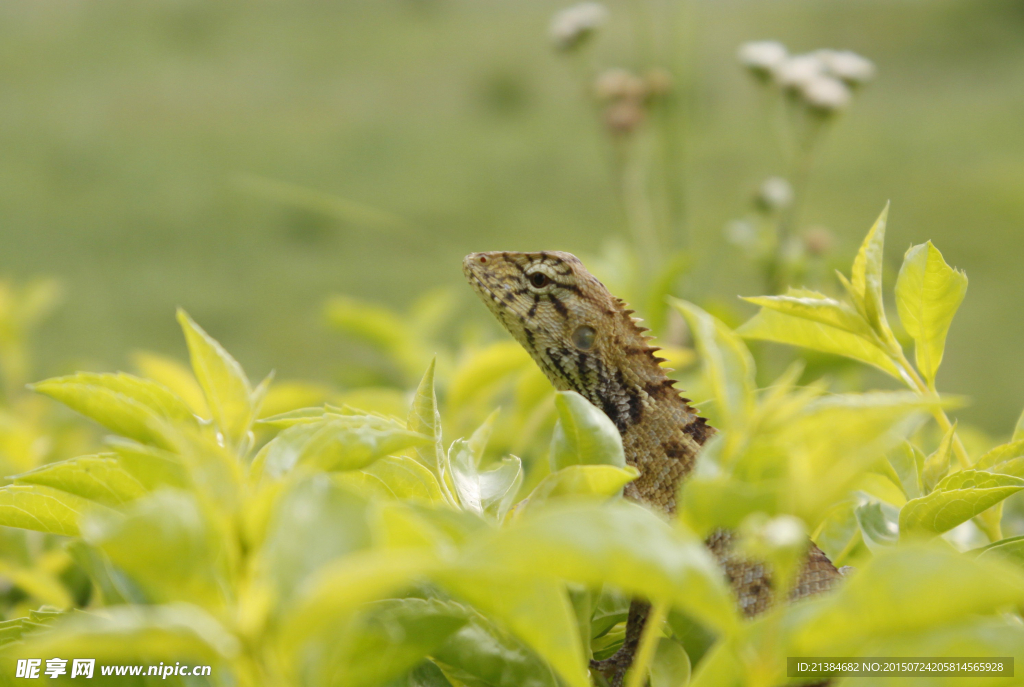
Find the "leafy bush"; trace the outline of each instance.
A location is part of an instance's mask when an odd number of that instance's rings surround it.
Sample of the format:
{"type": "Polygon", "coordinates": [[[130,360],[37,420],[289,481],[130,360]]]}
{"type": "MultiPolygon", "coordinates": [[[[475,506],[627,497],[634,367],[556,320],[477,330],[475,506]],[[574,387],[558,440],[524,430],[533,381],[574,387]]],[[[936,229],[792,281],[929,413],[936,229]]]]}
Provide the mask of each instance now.
{"type": "MultiPolygon", "coordinates": [[[[587,687],[587,659],[607,657],[620,645],[629,597],[644,596],[655,606],[630,685],[649,673],[653,685],[778,685],[784,680],[786,655],[1003,655],[1023,659],[1024,537],[1001,538],[1002,502],[1024,487],[1024,436],[972,457],[945,413],[957,400],[939,397],[935,383],[947,332],[967,283],[929,243],[909,250],[895,290],[900,320],[915,342],[916,366],[907,359],[887,319],[882,294],[883,213],[858,252],[843,301],[809,291],[752,299],[763,311],[736,332],[692,303],[672,302],[689,325],[701,362],[707,413],[723,431],[704,451],[697,472],[683,487],[679,516],[671,522],[618,496],[637,471],[625,465],[619,435],[605,415],[572,392],[552,394],[552,430],[528,434],[533,454],[549,458],[527,477],[516,455],[490,461],[487,449],[499,420],[482,405],[488,387],[511,372],[531,374],[522,354],[501,346],[481,349],[452,372],[445,415],[487,419],[452,443],[443,442],[433,361],[415,389],[407,418],[330,403],[262,417],[272,380],[253,386],[236,361],[184,313],[179,313],[195,376],[153,365],[165,382],[124,374],[79,374],[39,382],[33,386],[112,432],[103,451],[26,470],[0,489],[0,523],[65,538],[67,553],[90,578],[95,594],[82,610],[46,611],[0,625],[7,667],[18,657],[96,657],[102,664],[187,662],[213,665],[210,684],[553,686],[587,687]],[[785,588],[809,534],[839,564],[857,565],[836,593],[777,608],[753,620],[740,618],[727,585],[701,539],[718,526],[737,529],[744,549],[774,565],[776,586],[785,588]],[[886,371],[910,390],[831,394],[823,382],[800,386],[798,365],[766,388],[757,389],[755,362],[742,337],[774,340],[849,357],[886,371]],[[992,541],[965,553],[945,534],[971,521],[992,541]],[[929,416],[943,433],[935,448],[925,449],[929,416]]],[[[524,395],[516,413],[531,412],[549,389],[524,395]]]]}

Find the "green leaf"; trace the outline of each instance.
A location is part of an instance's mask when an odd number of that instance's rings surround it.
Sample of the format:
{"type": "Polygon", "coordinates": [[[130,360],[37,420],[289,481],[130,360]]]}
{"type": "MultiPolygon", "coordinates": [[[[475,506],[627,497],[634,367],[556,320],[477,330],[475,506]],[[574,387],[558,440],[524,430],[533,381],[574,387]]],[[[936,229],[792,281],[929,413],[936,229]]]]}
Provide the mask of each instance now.
{"type": "Polygon", "coordinates": [[[854,510],[855,515],[865,543],[873,552],[885,547],[895,545],[899,538],[899,529],[897,524],[898,514],[898,509],[886,503],[873,500],[857,506],[854,510]]]}
{"type": "Polygon", "coordinates": [[[685,648],[673,639],[663,637],[659,641],[651,667],[650,687],[684,687],[689,683],[691,671],[690,660],[685,648]]]}
{"type": "Polygon", "coordinates": [[[576,617],[564,591],[564,585],[558,580],[508,574],[495,576],[493,570],[477,571],[464,566],[441,575],[440,580],[453,594],[466,600],[482,611],[487,617],[504,625],[524,643],[550,664],[568,684],[574,687],[589,687],[582,645],[577,629],[576,617]],[[500,594],[493,593],[496,588],[502,589],[500,594]]]}
{"type": "Polygon", "coordinates": [[[384,687],[453,687],[442,671],[432,662],[428,660],[422,662],[406,675],[396,680],[390,682],[384,687]]]}
{"type": "Polygon", "coordinates": [[[275,415],[263,418],[258,421],[258,425],[279,429],[285,429],[293,426],[297,424],[305,424],[318,422],[323,419],[327,411],[324,407],[309,407],[296,409],[275,415]]]}
{"type": "Polygon", "coordinates": [[[453,443],[449,456],[454,453],[454,459],[449,458],[455,489],[462,507],[478,514],[488,513],[500,520],[504,518],[516,495],[523,478],[521,462],[518,457],[511,456],[502,460],[490,469],[482,471],[477,468],[477,460],[469,442],[460,439],[453,443]]]}
{"type": "Polygon", "coordinates": [[[933,492],[926,496],[909,501],[900,511],[900,528],[901,538],[932,536],[945,532],[966,521],[1024,488],[1024,479],[1008,475],[996,474],[975,470],[964,470],[950,475],[941,481],[933,492]]]}
{"type": "Polygon", "coordinates": [[[624,501],[601,502],[555,503],[526,515],[489,536],[481,537],[466,549],[461,564],[479,570],[491,569],[498,573],[554,577],[589,585],[614,584],[633,594],[672,602],[716,628],[730,628],[735,622],[734,602],[710,554],[697,537],[670,526],[648,510],[624,501]]]}
{"type": "Polygon", "coordinates": [[[329,561],[368,548],[371,542],[371,533],[366,518],[366,500],[335,484],[324,475],[316,475],[295,484],[278,498],[269,523],[260,559],[279,597],[286,603],[297,593],[304,581],[329,561]]]}
{"type": "Polygon", "coordinates": [[[516,341],[500,341],[475,351],[456,368],[448,392],[447,401],[451,408],[457,411],[466,408],[479,401],[484,394],[509,377],[533,364],[528,353],[516,341]]]}
{"type": "Polygon", "coordinates": [[[1024,570],[1024,535],[1003,539],[967,553],[980,557],[985,556],[996,557],[1015,564],[1024,570]]]}
{"type": "Polygon", "coordinates": [[[189,477],[179,455],[171,452],[125,440],[111,439],[107,441],[117,454],[120,466],[140,483],[146,490],[151,491],[161,487],[186,488],[189,484],[189,477]]]}
{"type": "Polygon", "coordinates": [[[773,515],[779,513],[779,485],[769,482],[744,482],[728,477],[712,477],[696,475],[689,478],[683,483],[679,508],[679,517],[698,534],[706,536],[719,527],[735,529],[751,514],[757,512],[773,515]]]}
{"type": "Polygon", "coordinates": [[[51,487],[110,506],[123,504],[145,495],[147,491],[146,487],[127,470],[122,466],[118,457],[111,454],[100,454],[80,457],[45,465],[31,471],[12,477],[16,484],[37,484],[51,487]]]}
{"type": "Polygon", "coordinates": [[[316,638],[329,629],[352,620],[360,607],[369,602],[383,599],[409,585],[417,578],[437,567],[433,556],[424,550],[402,549],[386,549],[378,551],[361,551],[341,558],[319,568],[303,586],[295,601],[285,609],[277,637],[282,652],[293,659],[305,643],[316,638]]]}
{"type": "Polygon", "coordinates": [[[606,414],[574,391],[561,391],[556,394],[555,403],[559,418],[551,440],[550,458],[552,469],[557,470],[570,465],[585,464],[605,464],[624,468],[625,460],[621,437],[616,427],[606,414]]]}
{"type": "Polygon", "coordinates": [[[113,565],[109,558],[96,547],[80,539],[68,542],[66,549],[73,560],[87,574],[101,594],[103,605],[112,606],[129,603],[142,604],[147,602],[146,596],[126,574],[113,565]]]}
{"type": "Polygon", "coordinates": [[[145,351],[137,351],[132,356],[133,362],[142,375],[164,386],[175,394],[186,403],[194,414],[208,419],[210,415],[203,392],[189,367],[172,358],[145,351]]]}
{"type": "Polygon", "coordinates": [[[744,300],[767,309],[798,318],[812,321],[862,337],[870,341],[874,339],[874,333],[870,325],[858,311],[847,304],[814,291],[790,289],[786,296],[745,297],[744,300]]]}
{"type": "MultiPolygon", "coordinates": [[[[998,618],[982,617],[968,619],[949,625],[939,626],[901,635],[872,638],[858,650],[860,656],[918,657],[925,656],[950,657],[1011,657],[1016,667],[1024,663],[1024,627],[998,618]]],[[[964,674],[917,678],[918,683],[930,687],[962,687],[965,683],[964,674]]],[[[872,677],[871,687],[904,687],[915,679],[898,676],[872,677]]],[[[970,681],[976,684],[1019,684],[1019,675],[1016,680],[1012,678],[977,678],[970,681]]]]}
{"type": "Polygon", "coordinates": [[[942,361],[946,336],[953,318],[966,293],[968,282],[966,275],[947,265],[938,249],[930,242],[909,248],[904,258],[895,289],[897,310],[903,326],[915,341],[916,364],[918,369],[928,383],[933,385],[936,373],[942,361]]]}
{"type": "Polygon", "coordinates": [[[916,498],[922,495],[920,472],[924,465],[925,457],[917,447],[909,442],[904,442],[900,446],[886,455],[889,463],[899,478],[901,489],[908,499],[916,498]]]}
{"type": "Polygon", "coordinates": [[[887,204],[865,238],[854,261],[851,276],[851,285],[854,292],[861,301],[866,318],[880,338],[888,343],[896,341],[887,322],[883,304],[882,283],[884,241],[889,205],[887,204]]]}
{"type": "Polygon", "coordinates": [[[1009,442],[995,447],[979,457],[974,466],[977,469],[989,469],[1019,457],[1024,456],[1024,439],[1014,439],[1009,442]]]}
{"type": "Polygon", "coordinates": [[[818,527],[812,539],[837,567],[843,565],[862,540],[861,530],[856,515],[855,509],[858,504],[852,498],[839,503],[827,513],[818,527]]]}
{"type": "Polygon", "coordinates": [[[952,443],[955,436],[956,425],[954,424],[944,435],[937,450],[930,455],[925,461],[921,473],[921,479],[923,494],[930,494],[936,486],[949,472],[952,453],[952,443]]]}
{"type": "Polygon", "coordinates": [[[348,475],[361,475],[366,478],[377,482],[394,498],[406,501],[417,501],[429,504],[440,504],[445,502],[439,483],[430,471],[414,459],[404,456],[387,456],[376,461],[360,472],[342,473],[337,477],[348,475]]]}
{"type": "Polygon", "coordinates": [[[23,655],[90,657],[109,661],[118,659],[176,662],[190,661],[209,664],[236,658],[241,649],[240,642],[213,617],[200,609],[187,604],[171,604],[160,606],[142,605],[116,606],[103,609],[102,615],[89,613],[70,614],[55,624],[51,631],[33,636],[18,651],[23,655]]]}
{"type": "Polygon", "coordinates": [[[415,455],[422,464],[429,469],[437,479],[447,499],[454,503],[453,489],[447,455],[442,442],[442,431],[441,420],[434,388],[434,379],[436,359],[432,359],[416,390],[407,423],[408,430],[419,433],[431,438],[432,442],[417,446],[415,455]]]}
{"type": "Polygon", "coordinates": [[[100,549],[144,591],[149,599],[159,603],[183,601],[214,610],[222,609],[228,587],[228,564],[225,540],[193,494],[181,491],[161,490],[132,503],[122,515],[113,513],[93,513],[82,523],[82,532],[85,539],[100,549]]]}
{"type": "Polygon", "coordinates": [[[1011,441],[1015,442],[1020,440],[1024,440],[1024,412],[1023,410],[1015,425],[1014,432],[1012,436],[1011,441]]]}
{"type": "Polygon", "coordinates": [[[118,434],[144,443],[168,448],[169,444],[161,429],[163,420],[195,426],[195,418],[184,403],[161,385],[122,373],[116,374],[79,373],[71,376],[49,379],[32,385],[32,389],[55,399],[118,434]]]}
{"type": "Polygon", "coordinates": [[[328,634],[323,638],[326,644],[340,654],[340,658],[326,662],[322,667],[317,684],[345,687],[376,687],[412,669],[447,640],[449,636],[467,623],[467,610],[458,604],[430,599],[409,598],[372,602],[363,612],[350,633],[337,637],[328,634]]]}
{"type": "Polygon", "coordinates": [[[901,379],[899,369],[890,356],[871,340],[819,322],[787,315],[765,308],[735,331],[745,338],[769,341],[812,349],[826,353],[843,356],[874,366],[892,376],[901,379]]]}
{"type": "Polygon", "coordinates": [[[612,496],[620,493],[624,486],[639,477],[639,471],[631,465],[623,468],[608,465],[570,465],[545,476],[529,495],[528,502],[532,509],[550,499],[566,496],[612,496]]]}
{"type": "Polygon", "coordinates": [[[884,549],[879,552],[843,584],[835,594],[821,598],[801,611],[807,613],[796,630],[792,647],[790,655],[835,655],[815,653],[820,650],[856,647],[863,639],[884,638],[893,634],[927,630],[983,613],[992,613],[1005,607],[1024,602],[1024,574],[999,561],[975,560],[943,548],[914,544],[884,549]]]}
{"type": "Polygon", "coordinates": [[[254,461],[254,469],[265,478],[276,479],[300,467],[312,471],[354,470],[366,467],[379,458],[412,447],[430,443],[430,437],[407,429],[399,422],[373,416],[329,415],[319,421],[294,425],[286,429],[261,449],[254,461]]]}
{"type": "Polygon", "coordinates": [[[64,491],[41,485],[8,485],[0,488],[0,525],[33,530],[54,534],[73,536],[78,535],[82,516],[105,508],[95,502],[64,491]]]}
{"type": "Polygon", "coordinates": [[[239,363],[214,339],[193,321],[184,310],[178,309],[177,318],[184,332],[194,374],[202,389],[214,421],[230,445],[237,445],[249,430],[258,410],[253,403],[253,390],[239,363]]]}
{"type": "Polygon", "coordinates": [[[755,403],[754,361],[742,339],[721,321],[691,303],[677,299],[671,299],[670,304],[684,316],[691,331],[701,358],[706,376],[714,393],[718,409],[726,427],[737,427],[753,410],[755,403]]]}
{"type": "Polygon", "coordinates": [[[513,634],[481,615],[475,622],[465,627],[433,656],[456,683],[474,687],[553,687],[566,684],[564,680],[559,680],[552,666],[513,634]]]}
{"type": "Polygon", "coordinates": [[[433,652],[432,657],[456,683],[468,687],[557,687],[561,684],[551,667],[515,637],[497,627],[482,616],[474,616],[471,621],[452,636],[437,650],[433,652]]]}

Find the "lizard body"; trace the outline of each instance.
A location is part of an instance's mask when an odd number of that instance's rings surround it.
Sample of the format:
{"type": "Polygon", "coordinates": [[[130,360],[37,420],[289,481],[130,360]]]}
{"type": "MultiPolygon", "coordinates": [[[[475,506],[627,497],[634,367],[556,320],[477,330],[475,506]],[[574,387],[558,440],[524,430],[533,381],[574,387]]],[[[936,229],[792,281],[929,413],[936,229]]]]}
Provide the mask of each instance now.
{"type": "MultiPolygon", "coordinates": [[[[462,263],[467,280],[502,325],[525,348],[557,389],[576,391],[606,413],[621,433],[627,463],[636,467],[641,475],[626,487],[624,495],[669,515],[674,514],[679,483],[693,470],[701,446],[716,432],[679,394],[661,366],[651,341],[624,302],[614,296],[571,254],[560,252],[490,252],[469,254],[462,263]]],[[[733,551],[732,533],[719,529],[706,542],[731,582],[743,614],[754,616],[772,605],[770,572],[764,564],[746,559],[733,551]]],[[[649,606],[636,599],[631,605],[623,647],[611,658],[591,664],[614,687],[620,687],[638,645],[649,606]]],[[[790,598],[801,598],[830,588],[841,575],[819,548],[809,542],[809,555],[790,598]]]]}

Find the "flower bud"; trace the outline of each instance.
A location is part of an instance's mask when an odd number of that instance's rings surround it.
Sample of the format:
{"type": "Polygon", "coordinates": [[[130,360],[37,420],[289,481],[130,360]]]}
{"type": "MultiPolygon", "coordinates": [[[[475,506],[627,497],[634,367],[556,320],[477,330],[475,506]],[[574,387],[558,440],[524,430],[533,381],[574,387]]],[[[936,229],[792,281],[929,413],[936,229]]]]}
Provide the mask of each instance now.
{"type": "Polygon", "coordinates": [[[779,177],[770,177],[763,182],[757,194],[756,201],[759,208],[771,212],[782,210],[790,206],[792,202],[794,193],[791,185],[786,179],[779,177]]]}
{"type": "Polygon", "coordinates": [[[646,92],[646,86],[643,80],[626,69],[617,68],[604,71],[594,81],[594,93],[598,100],[606,102],[613,102],[626,99],[641,100],[646,92]]]}
{"type": "Polygon", "coordinates": [[[656,98],[664,96],[670,93],[673,87],[673,80],[672,75],[668,70],[661,68],[654,68],[645,74],[645,80],[647,92],[651,97],[656,98]]]}
{"type": "Polygon", "coordinates": [[[753,41],[742,44],[738,49],[737,58],[741,64],[757,77],[763,79],[768,79],[777,67],[787,59],[787,50],[781,43],[774,41],[753,41]]]}
{"type": "Polygon", "coordinates": [[[823,63],[830,74],[852,86],[860,85],[869,81],[874,77],[876,69],[873,62],[852,51],[821,50],[816,53],[823,63]]]}
{"type": "Polygon", "coordinates": [[[583,2],[563,10],[555,14],[550,25],[550,34],[557,50],[569,51],[581,46],[607,19],[608,13],[604,6],[596,2],[583,2]]]}
{"type": "Polygon", "coordinates": [[[823,256],[831,251],[836,240],[828,229],[819,225],[810,229],[804,234],[803,239],[805,249],[809,255],[817,257],[823,256]]]}
{"type": "Polygon", "coordinates": [[[844,82],[830,76],[820,76],[802,85],[800,89],[801,94],[808,105],[812,108],[824,114],[829,114],[843,109],[848,105],[851,98],[851,92],[844,82]]]}
{"type": "Polygon", "coordinates": [[[613,134],[624,135],[631,133],[641,124],[644,118],[644,112],[640,103],[632,99],[623,99],[610,104],[605,113],[605,124],[613,134]]]}

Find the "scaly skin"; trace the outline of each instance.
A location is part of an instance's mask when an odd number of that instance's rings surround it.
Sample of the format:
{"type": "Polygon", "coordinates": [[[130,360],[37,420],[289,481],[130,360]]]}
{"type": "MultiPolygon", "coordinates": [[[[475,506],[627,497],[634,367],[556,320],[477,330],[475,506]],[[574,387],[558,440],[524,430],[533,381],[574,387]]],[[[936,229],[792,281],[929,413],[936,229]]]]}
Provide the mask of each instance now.
{"type": "MultiPolygon", "coordinates": [[[[674,514],[679,483],[693,470],[699,449],[716,432],[672,386],[676,383],[667,377],[650,339],[621,300],[614,297],[573,255],[561,252],[490,252],[469,254],[462,263],[467,280],[499,321],[530,354],[557,389],[576,391],[606,413],[620,431],[627,463],[639,469],[640,477],[625,488],[625,496],[668,514],[674,514]]],[[[718,530],[706,542],[725,572],[737,596],[740,609],[748,616],[756,615],[772,605],[770,572],[763,563],[746,559],[733,551],[731,532],[718,530]]],[[[620,687],[636,653],[649,605],[635,599],[630,608],[624,644],[614,657],[591,664],[614,687],[620,687]]],[[[809,541],[808,558],[790,598],[800,598],[829,589],[841,576],[822,551],[809,541]]]]}

